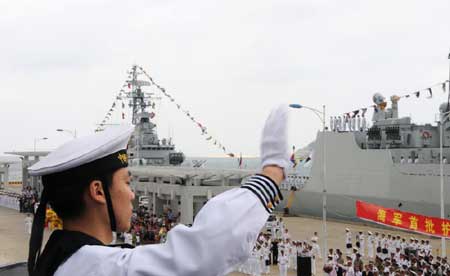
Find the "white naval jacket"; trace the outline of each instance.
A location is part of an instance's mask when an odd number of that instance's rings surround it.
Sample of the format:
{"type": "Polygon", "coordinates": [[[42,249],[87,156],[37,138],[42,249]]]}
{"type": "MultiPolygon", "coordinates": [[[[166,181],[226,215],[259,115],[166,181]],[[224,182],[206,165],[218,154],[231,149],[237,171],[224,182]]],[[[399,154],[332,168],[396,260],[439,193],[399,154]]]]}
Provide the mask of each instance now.
{"type": "Polygon", "coordinates": [[[260,231],[266,222],[270,213],[282,197],[278,187],[275,183],[266,177],[259,175],[255,175],[245,184],[239,188],[232,189],[218,195],[207,202],[197,215],[191,228],[180,224],[168,232],[167,242],[163,244],[139,246],[133,249],[127,249],[86,245],[81,248],[56,269],[55,276],[70,276],[74,275],[93,276],[142,276],[146,275],[159,276],[185,275],[206,276],[225,275],[231,272],[236,265],[246,261],[249,256],[260,231]]]}

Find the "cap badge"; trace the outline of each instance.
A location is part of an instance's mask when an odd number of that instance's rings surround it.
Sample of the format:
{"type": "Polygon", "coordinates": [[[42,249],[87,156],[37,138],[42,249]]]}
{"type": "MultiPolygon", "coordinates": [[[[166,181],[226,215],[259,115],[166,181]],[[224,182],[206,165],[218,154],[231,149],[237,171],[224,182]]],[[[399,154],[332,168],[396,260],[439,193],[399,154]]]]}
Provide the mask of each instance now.
{"type": "Polygon", "coordinates": [[[120,160],[122,164],[127,164],[128,162],[128,158],[127,154],[123,153],[119,153],[118,155],[118,159],[120,160]]]}

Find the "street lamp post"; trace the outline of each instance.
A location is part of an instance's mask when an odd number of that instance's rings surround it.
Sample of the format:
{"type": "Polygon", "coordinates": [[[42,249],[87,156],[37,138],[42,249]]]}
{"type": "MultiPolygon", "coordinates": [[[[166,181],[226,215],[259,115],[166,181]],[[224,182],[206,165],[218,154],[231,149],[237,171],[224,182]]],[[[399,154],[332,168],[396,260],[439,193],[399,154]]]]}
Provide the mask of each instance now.
{"type": "MultiPolygon", "coordinates": [[[[441,219],[445,219],[445,212],[444,191],[444,186],[443,165],[443,125],[445,120],[449,118],[450,111],[448,111],[440,114],[440,166],[440,195],[441,219]]],[[[446,238],[442,237],[441,240],[441,256],[444,257],[446,256],[446,238]]],[[[450,94],[450,66],[449,69],[449,91],[448,91],[450,94]]],[[[449,53],[448,59],[450,60],[450,55],[449,53]]]]}
{"type": "Polygon", "coordinates": [[[43,140],[47,140],[49,138],[45,137],[41,137],[43,138],[35,138],[34,141],[34,151],[36,151],[36,147],[37,141],[43,140]]]}
{"type": "Polygon", "coordinates": [[[323,183],[322,202],[323,236],[323,248],[324,256],[328,255],[327,240],[327,192],[326,169],[326,113],[326,108],[324,104],[321,111],[317,109],[306,106],[299,104],[290,104],[289,107],[299,109],[303,108],[308,109],[314,112],[319,118],[322,123],[323,136],[322,153],[323,162],[322,171],[323,183]]]}
{"type": "Polygon", "coordinates": [[[61,132],[66,132],[72,135],[74,139],[75,138],[77,137],[77,135],[76,129],[73,131],[65,129],[56,129],[56,131],[61,132]]]}
{"type": "MultiPolygon", "coordinates": [[[[440,114],[440,168],[440,203],[441,219],[445,219],[445,211],[444,192],[444,188],[443,161],[443,125],[445,120],[449,117],[450,113],[450,111],[443,113],[440,114]]],[[[441,248],[442,252],[441,253],[442,257],[446,257],[446,240],[443,236],[441,239],[441,248]]]]}

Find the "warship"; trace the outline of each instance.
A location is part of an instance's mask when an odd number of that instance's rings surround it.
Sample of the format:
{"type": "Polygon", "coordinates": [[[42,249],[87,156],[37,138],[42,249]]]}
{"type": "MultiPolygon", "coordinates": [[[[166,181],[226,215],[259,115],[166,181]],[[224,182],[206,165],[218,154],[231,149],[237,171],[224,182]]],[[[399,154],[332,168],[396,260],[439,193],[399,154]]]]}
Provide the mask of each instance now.
{"type": "Polygon", "coordinates": [[[171,138],[165,138],[159,139],[156,129],[156,125],[153,121],[156,115],[155,109],[157,97],[155,97],[153,93],[145,92],[143,88],[152,85],[149,81],[137,79],[140,73],[137,69],[137,65],[133,65],[130,72],[131,80],[128,80],[127,82],[132,91],[125,93],[125,98],[129,100],[129,106],[132,111],[132,123],[135,127],[128,146],[128,153],[131,166],[143,166],[147,165],[154,166],[176,166],[182,164],[185,159],[185,155],[181,152],[176,151],[171,138]]]}
{"type": "Polygon", "coordinates": [[[355,201],[361,200],[387,207],[429,216],[440,217],[440,182],[441,140],[442,142],[442,152],[444,185],[445,217],[450,217],[450,167],[447,163],[450,153],[450,122],[448,116],[450,106],[448,101],[440,105],[435,124],[415,124],[410,117],[399,117],[399,96],[390,97],[391,107],[386,109],[387,103],[382,95],[378,93],[373,96],[374,110],[371,127],[355,127],[348,129],[343,120],[336,120],[332,118],[330,128],[318,132],[316,139],[311,148],[313,155],[310,161],[300,166],[290,174],[283,186],[284,193],[292,196],[289,212],[293,214],[303,214],[321,217],[323,208],[322,196],[326,193],[326,204],[327,216],[339,219],[356,220],[355,201]],[[293,186],[298,192],[289,192],[293,186]]]}

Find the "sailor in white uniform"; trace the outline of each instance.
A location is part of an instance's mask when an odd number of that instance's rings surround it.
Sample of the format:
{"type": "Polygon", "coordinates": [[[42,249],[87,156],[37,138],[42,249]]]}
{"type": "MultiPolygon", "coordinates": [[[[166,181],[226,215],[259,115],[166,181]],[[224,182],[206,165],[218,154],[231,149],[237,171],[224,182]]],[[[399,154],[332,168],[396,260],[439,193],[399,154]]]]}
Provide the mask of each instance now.
{"type": "Polygon", "coordinates": [[[288,261],[288,256],[286,255],[284,250],[282,250],[281,249],[280,254],[278,257],[279,275],[282,276],[287,276],[288,265],[289,259],[288,261]]]}
{"type": "Polygon", "coordinates": [[[400,161],[401,164],[405,164],[406,162],[406,161],[403,156],[401,156],[400,161]]]}
{"type": "Polygon", "coordinates": [[[126,148],[133,129],[128,127],[116,127],[87,137],[75,139],[52,152],[46,157],[29,168],[30,175],[42,176],[43,190],[39,207],[33,223],[28,262],[29,275],[36,276],[106,275],[110,276],[135,275],[162,275],[166,276],[179,275],[225,275],[232,271],[236,265],[246,261],[262,228],[276,205],[283,199],[278,186],[285,178],[284,168],[289,168],[289,150],[287,140],[287,124],[288,106],[283,104],[272,112],[266,122],[262,136],[261,147],[262,173],[250,177],[244,185],[224,192],[209,200],[197,215],[192,226],[179,225],[170,230],[165,244],[145,245],[132,249],[106,246],[112,241],[112,231],[124,232],[129,230],[134,194],[130,187],[131,178],[127,167],[128,163],[126,148]],[[41,254],[41,248],[47,202],[63,220],[64,230],[54,231],[41,254]]]}
{"type": "Polygon", "coordinates": [[[365,237],[363,232],[361,231],[359,232],[360,248],[359,252],[363,258],[365,255],[365,237]]]}
{"type": "Polygon", "coordinates": [[[337,119],[337,131],[341,131],[342,129],[342,119],[340,115],[337,119]]]}
{"type": "Polygon", "coordinates": [[[350,123],[351,125],[350,119],[346,114],[344,117],[344,126],[343,130],[345,131],[349,130],[347,131],[350,131],[350,126],[351,128],[350,123]]]}
{"type": "Polygon", "coordinates": [[[351,252],[352,246],[352,233],[351,233],[349,228],[346,228],[345,231],[346,231],[345,236],[346,252],[346,253],[348,256],[351,252]]]}
{"type": "Polygon", "coordinates": [[[366,119],[364,115],[362,117],[362,123],[361,127],[363,131],[366,129],[367,125],[366,119]]]}
{"type": "Polygon", "coordinates": [[[269,240],[270,241],[266,242],[263,248],[264,260],[264,274],[270,274],[270,267],[271,269],[270,260],[270,247],[271,241],[269,240]]]}
{"type": "Polygon", "coordinates": [[[28,213],[25,219],[25,230],[28,235],[30,235],[32,230],[32,226],[33,218],[31,214],[32,213],[28,213]]]}
{"type": "Polygon", "coordinates": [[[374,245],[375,249],[379,247],[381,247],[381,239],[378,232],[375,232],[374,241],[374,245]]]}
{"type": "Polygon", "coordinates": [[[320,247],[317,242],[317,239],[313,237],[312,239],[311,237],[312,247],[311,253],[312,257],[311,262],[312,274],[315,275],[316,275],[317,268],[316,267],[316,259],[318,258],[322,259],[322,256],[320,247]]]}
{"type": "Polygon", "coordinates": [[[374,238],[371,231],[368,231],[367,245],[368,251],[368,256],[371,260],[374,256],[374,238]]]}
{"type": "Polygon", "coordinates": [[[356,124],[356,117],[352,116],[351,119],[351,131],[356,131],[358,130],[356,124]]]}

